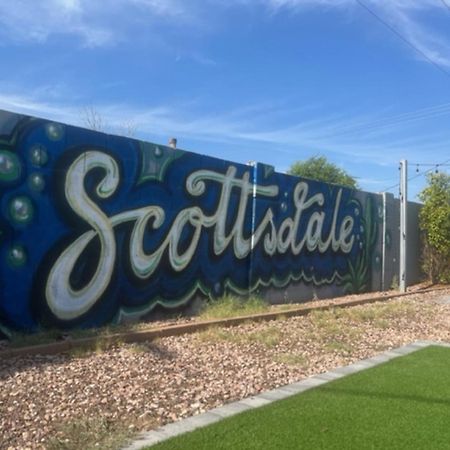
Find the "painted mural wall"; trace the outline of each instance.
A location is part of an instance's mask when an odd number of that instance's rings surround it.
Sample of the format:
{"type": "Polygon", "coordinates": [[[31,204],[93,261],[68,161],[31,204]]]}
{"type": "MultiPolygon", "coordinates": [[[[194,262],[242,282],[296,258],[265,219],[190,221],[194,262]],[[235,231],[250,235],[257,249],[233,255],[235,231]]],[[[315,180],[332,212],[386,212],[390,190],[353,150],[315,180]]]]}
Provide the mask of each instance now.
{"type": "Polygon", "coordinates": [[[277,173],[271,166],[260,164],[248,166],[163,146],[0,111],[0,186],[1,204],[0,227],[0,325],[5,329],[35,330],[41,327],[91,327],[148,315],[156,305],[174,309],[196,297],[216,298],[228,293],[243,295],[256,292],[279,301],[291,301],[308,297],[360,292],[380,288],[382,258],[381,239],[384,210],[382,196],[375,195],[277,173]]]}

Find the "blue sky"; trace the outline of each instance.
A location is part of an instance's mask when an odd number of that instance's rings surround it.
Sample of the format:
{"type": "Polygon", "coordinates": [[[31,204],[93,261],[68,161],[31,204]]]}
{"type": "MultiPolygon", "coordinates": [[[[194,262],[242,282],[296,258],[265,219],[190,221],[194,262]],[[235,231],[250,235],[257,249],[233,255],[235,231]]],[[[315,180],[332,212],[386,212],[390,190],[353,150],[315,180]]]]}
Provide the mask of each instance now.
{"type": "MultiPolygon", "coordinates": [[[[450,0],[255,0],[0,0],[0,107],[82,126],[86,108],[94,108],[102,117],[107,131],[121,134],[130,122],[136,129],[136,137],[162,144],[175,135],[181,148],[240,162],[254,160],[274,165],[278,171],[286,171],[292,162],[316,155],[324,155],[356,177],[364,190],[378,192],[398,183],[398,160],[405,158],[414,163],[441,163],[450,159],[450,0]]],[[[424,177],[419,174],[432,167],[411,165],[410,200],[424,186],[424,177]]],[[[398,187],[390,190],[398,195],[398,187]]]]}

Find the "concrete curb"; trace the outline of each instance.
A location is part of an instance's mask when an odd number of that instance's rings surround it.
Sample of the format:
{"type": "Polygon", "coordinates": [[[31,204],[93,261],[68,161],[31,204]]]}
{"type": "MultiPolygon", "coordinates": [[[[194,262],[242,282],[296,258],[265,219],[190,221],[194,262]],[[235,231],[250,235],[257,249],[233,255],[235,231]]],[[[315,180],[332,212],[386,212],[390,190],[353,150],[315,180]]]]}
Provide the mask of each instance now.
{"type": "Polygon", "coordinates": [[[141,433],[136,440],[121,450],[138,450],[158,443],[181,434],[193,431],[219,421],[226,417],[230,417],[245,411],[260,407],[285,398],[292,396],[342,377],[370,368],[429,346],[434,345],[446,347],[450,347],[450,344],[430,341],[418,341],[357,362],[347,366],[337,368],[331,371],[313,376],[301,381],[234,402],[211,410],[204,413],[171,423],[152,431],[141,433]]]}
{"type": "Polygon", "coordinates": [[[127,332],[98,337],[93,336],[79,339],[69,339],[52,343],[15,348],[11,348],[0,351],[0,358],[7,358],[32,355],[47,355],[68,352],[75,349],[94,349],[100,344],[102,348],[106,349],[120,343],[134,343],[152,340],[156,338],[186,334],[202,331],[214,326],[227,327],[236,326],[248,321],[268,321],[283,317],[290,317],[306,315],[313,311],[322,311],[337,308],[344,308],[372,303],[412,295],[440,290],[439,288],[428,288],[412,292],[398,293],[353,300],[340,304],[333,304],[311,307],[301,307],[283,311],[271,312],[225,319],[220,319],[166,326],[147,330],[127,332]]]}

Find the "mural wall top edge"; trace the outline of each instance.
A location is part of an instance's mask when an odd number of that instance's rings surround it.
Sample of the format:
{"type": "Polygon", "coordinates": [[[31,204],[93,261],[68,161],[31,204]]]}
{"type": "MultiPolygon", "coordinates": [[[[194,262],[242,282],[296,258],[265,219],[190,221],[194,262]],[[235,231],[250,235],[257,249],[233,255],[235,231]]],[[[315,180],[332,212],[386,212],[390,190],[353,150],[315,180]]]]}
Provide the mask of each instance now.
{"type": "Polygon", "coordinates": [[[152,143],[0,110],[0,323],[13,328],[34,329],[39,326],[64,328],[98,326],[121,317],[147,313],[157,305],[172,307],[184,304],[197,293],[213,299],[232,291],[241,295],[263,287],[281,287],[298,280],[316,286],[334,286],[336,292],[361,292],[370,288],[372,268],[380,264],[378,241],[382,210],[381,196],[279,173],[267,164],[246,165],[152,143]]]}

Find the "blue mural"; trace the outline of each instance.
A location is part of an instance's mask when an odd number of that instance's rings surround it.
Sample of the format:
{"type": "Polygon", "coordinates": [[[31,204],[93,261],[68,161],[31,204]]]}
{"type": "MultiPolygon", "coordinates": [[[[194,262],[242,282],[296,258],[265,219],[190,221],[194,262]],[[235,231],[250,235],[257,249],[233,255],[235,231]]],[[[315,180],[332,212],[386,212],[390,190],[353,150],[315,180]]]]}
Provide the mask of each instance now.
{"type": "Polygon", "coordinates": [[[335,285],[343,292],[359,292],[369,288],[372,249],[377,240],[376,201],[367,193],[363,204],[354,190],[277,173],[271,166],[260,164],[247,166],[167,147],[0,111],[0,182],[1,204],[0,229],[0,324],[5,328],[32,330],[42,327],[72,328],[97,326],[147,314],[157,305],[170,308],[186,304],[196,294],[214,299],[230,292],[243,295],[269,287],[281,288],[297,281],[317,286],[335,285]]]}

